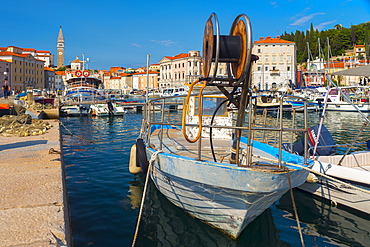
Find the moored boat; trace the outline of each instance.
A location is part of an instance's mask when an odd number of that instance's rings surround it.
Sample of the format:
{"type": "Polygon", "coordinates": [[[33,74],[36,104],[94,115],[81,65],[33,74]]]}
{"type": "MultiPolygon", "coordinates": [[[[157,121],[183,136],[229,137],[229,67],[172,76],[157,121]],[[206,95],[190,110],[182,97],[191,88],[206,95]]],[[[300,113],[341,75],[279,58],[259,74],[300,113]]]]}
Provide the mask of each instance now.
{"type": "Polygon", "coordinates": [[[123,116],[126,112],[126,111],[123,106],[118,104],[114,102],[106,102],[108,103],[103,103],[91,104],[90,106],[91,110],[91,114],[94,116],[123,116]]]}
{"type": "MultiPolygon", "coordinates": [[[[161,114],[151,111],[152,104],[157,104],[158,100],[147,102],[141,133],[131,152],[130,171],[135,174],[141,169],[154,183],[157,188],[168,200],[194,217],[220,230],[233,238],[237,238],[246,226],[289,190],[302,184],[306,181],[311,161],[299,155],[288,153],[282,149],[282,144],[286,139],[287,134],[295,131],[307,137],[307,129],[295,126],[286,126],[280,121],[279,126],[262,128],[255,125],[253,119],[257,110],[251,99],[248,85],[252,61],[259,59],[250,53],[252,44],[249,18],[245,15],[239,15],[235,20],[231,29],[235,35],[224,37],[236,41],[227,49],[235,50],[234,45],[240,48],[240,52],[235,52],[232,57],[211,57],[215,54],[224,54],[219,45],[219,33],[213,35],[213,19],[218,24],[216,15],[212,14],[206,24],[204,43],[203,72],[205,76],[189,85],[189,90],[183,101],[183,114],[181,123],[171,122],[161,114]],[[232,64],[229,68],[233,72],[231,78],[217,78],[209,75],[212,62],[218,67],[218,60],[232,64]],[[256,141],[253,134],[262,131],[271,132],[278,137],[273,145],[256,141]],[[233,111],[228,111],[228,105],[232,102],[238,110],[235,121],[233,111]],[[214,80],[222,82],[213,84],[214,80]],[[245,109],[248,105],[248,115],[245,109]],[[242,136],[243,130],[247,133],[242,136]],[[220,89],[222,93],[215,90],[220,89]]],[[[277,119],[282,119],[282,112],[276,115],[277,119]]],[[[168,98],[163,98],[162,105],[166,104],[168,98]]]]}
{"type": "MultiPolygon", "coordinates": [[[[364,112],[370,112],[370,105],[369,96],[367,93],[368,87],[343,87],[339,88],[335,87],[329,89],[327,93],[327,103],[326,110],[331,111],[336,111],[355,112],[359,109],[364,112]],[[344,94],[348,96],[349,101],[345,100],[342,95],[341,90],[346,92],[344,94]]],[[[316,103],[322,104],[324,103],[326,95],[314,98],[316,103]]]]}
{"type": "Polygon", "coordinates": [[[90,105],[92,101],[93,102],[101,100],[105,100],[104,96],[100,94],[99,89],[102,85],[102,81],[95,77],[71,77],[66,81],[67,83],[64,94],[63,100],[60,108],[61,114],[69,116],[73,116],[90,115],[91,113],[90,105]]]}

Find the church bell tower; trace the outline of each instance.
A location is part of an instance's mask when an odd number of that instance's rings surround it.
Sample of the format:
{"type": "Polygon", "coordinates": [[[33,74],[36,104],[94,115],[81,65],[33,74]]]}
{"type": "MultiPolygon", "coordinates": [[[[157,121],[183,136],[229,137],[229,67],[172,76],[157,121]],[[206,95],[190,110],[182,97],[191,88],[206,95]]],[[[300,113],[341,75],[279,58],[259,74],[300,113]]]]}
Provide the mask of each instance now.
{"type": "Polygon", "coordinates": [[[62,26],[60,26],[59,35],[58,33],[57,48],[57,53],[58,51],[57,58],[57,68],[59,68],[65,66],[64,63],[64,40],[62,30],[62,26]]]}

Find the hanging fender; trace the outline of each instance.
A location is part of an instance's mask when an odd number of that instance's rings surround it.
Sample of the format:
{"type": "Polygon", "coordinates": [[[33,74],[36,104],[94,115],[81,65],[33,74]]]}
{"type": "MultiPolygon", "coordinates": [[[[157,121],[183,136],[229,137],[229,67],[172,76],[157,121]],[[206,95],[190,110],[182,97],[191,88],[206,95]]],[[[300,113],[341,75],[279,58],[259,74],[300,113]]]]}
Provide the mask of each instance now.
{"type": "Polygon", "coordinates": [[[142,172],[145,174],[147,173],[149,164],[146,152],[146,148],[143,139],[139,138],[138,138],[136,142],[136,166],[141,168],[142,172]]]}

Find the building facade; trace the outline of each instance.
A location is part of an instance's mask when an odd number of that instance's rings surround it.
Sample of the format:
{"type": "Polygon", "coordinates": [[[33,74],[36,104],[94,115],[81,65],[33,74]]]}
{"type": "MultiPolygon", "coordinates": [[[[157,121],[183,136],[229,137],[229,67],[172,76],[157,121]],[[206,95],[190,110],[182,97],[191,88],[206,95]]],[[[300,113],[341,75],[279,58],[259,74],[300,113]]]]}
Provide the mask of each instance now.
{"type": "Polygon", "coordinates": [[[55,91],[55,71],[53,69],[49,68],[44,68],[44,88],[48,91],[55,91]]]}
{"type": "Polygon", "coordinates": [[[187,53],[183,53],[173,56],[166,56],[162,58],[159,62],[160,68],[160,72],[159,89],[170,87],[180,87],[190,83],[196,78],[200,77],[201,71],[200,67],[201,65],[201,57],[199,51],[190,51],[187,53]]]}
{"type": "Polygon", "coordinates": [[[134,73],[132,76],[132,86],[133,90],[144,91],[146,91],[147,87],[148,87],[149,90],[156,89],[158,89],[159,83],[159,73],[154,71],[149,71],[148,73],[146,72],[142,72],[134,73]]]}
{"type": "Polygon", "coordinates": [[[13,90],[25,91],[28,86],[33,88],[42,90],[44,87],[44,61],[37,59],[30,54],[17,54],[13,52],[0,52],[0,59],[4,60],[11,64],[9,71],[8,79],[9,79],[8,85],[10,85],[13,90]]]}
{"type": "Polygon", "coordinates": [[[54,67],[54,55],[50,53],[50,51],[41,50],[37,50],[32,48],[22,48],[13,46],[10,46],[6,47],[0,47],[0,52],[11,52],[17,54],[30,54],[36,59],[44,61],[44,67],[54,67]]]}
{"type": "Polygon", "coordinates": [[[294,42],[283,40],[279,37],[273,38],[269,36],[265,39],[260,37],[260,40],[254,42],[252,53],[258,56],[259,60],[254,64],[252,66],[252,85],[256,87],[260,90],[271,90],[281,88],[288,88],[296,85],[296,46],[294,42]]]}
{"type": "Polygon", "coordinates": [[[11,69],[11,63],[7,61],[0,59],[0,88],[2,88],[6,81],[7,83],[7,85],[11,86],[11,80],[10,82],[11,77],[11,73],[10,75],[11,69]]]}

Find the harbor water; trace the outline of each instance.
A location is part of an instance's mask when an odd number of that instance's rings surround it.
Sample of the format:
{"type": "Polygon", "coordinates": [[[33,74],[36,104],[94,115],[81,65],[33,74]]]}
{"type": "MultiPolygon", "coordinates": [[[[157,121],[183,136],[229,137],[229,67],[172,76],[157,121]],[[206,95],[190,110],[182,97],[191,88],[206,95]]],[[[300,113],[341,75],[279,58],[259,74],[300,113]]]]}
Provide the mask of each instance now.
{"type": "MultiPolygon", "coordinates": [[[[106,117],[94,118],[88,117],[62,118],[62,130],[64,162],[66,169],[68,197],[70,208],[72,235],[74,246],[131,246],[135,230],[145,178],[141,175],[133,175],[129,173],[128,166],[131,147],[135,142],[140,130],[142,115],[138,113],[129,113],[124,116],[110,118],[106,117]]],[[[301,246],[300,238],[289,192],[249,225],[242,233],[238,240],[232,240],[219,231],[190,216],[182,210],[173,205],[157,191],[153,184],[149,183],[148,190],[137,240],[136,246],[216,246],[301,246]]],[[[294,195],[304,239],[305,246],[370,246],[370,218],[352,211],[319,200],[298,190],[294,190],[294,195]]],[[[356,113],[326,112],[324,123],[338,143],[349,143],[362,127],[363,121],[361,116],[356,113]]],[[[321,112],[309,112],[310,126],[319,123],[321,112]]],[[[366,127],[358,142],[363,142],[370,139],[370,129],[366,127]]],[[[173,119],[180,119],[179,113],[171,113],[167,117],[173,119]]],[[[286,116],[288,121],[292,116],[286,116]]]]}

